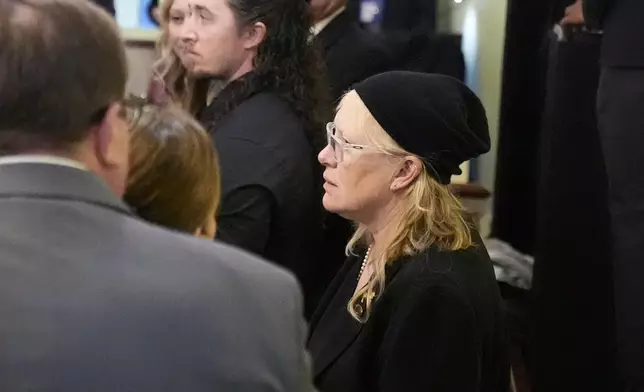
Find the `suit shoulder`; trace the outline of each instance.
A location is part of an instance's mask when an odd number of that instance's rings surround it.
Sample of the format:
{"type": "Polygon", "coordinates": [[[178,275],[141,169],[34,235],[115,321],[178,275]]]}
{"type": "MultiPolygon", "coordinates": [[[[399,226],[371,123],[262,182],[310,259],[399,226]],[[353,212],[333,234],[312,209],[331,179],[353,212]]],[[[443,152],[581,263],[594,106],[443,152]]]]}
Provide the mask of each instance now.
{"type": "Polygon", "coordinates": [[[284,269],[247,252],[217,241],[210,241],[185,234],[171,231],[133,218],[128,231],[132,240],[139,245],[139,249],[156,257],[159,263],[179,263],[182,270],[192,270],[229,276],[233,279],[244,279],[248,283],[259,283],[258,288],[270,286],[297,288],[297,281],[291,273],[284,269]]]}
{"type": "Polygon", "coordinates": [[[298,119],[294,112],[289,105],[275,93],[269,91],[265,91],[254,95],[239,105],[230,116],[246,123],[257,124],[265,124],[267,120],[272,120],[291,121],[295,123],[299,123],[298,119]]]}

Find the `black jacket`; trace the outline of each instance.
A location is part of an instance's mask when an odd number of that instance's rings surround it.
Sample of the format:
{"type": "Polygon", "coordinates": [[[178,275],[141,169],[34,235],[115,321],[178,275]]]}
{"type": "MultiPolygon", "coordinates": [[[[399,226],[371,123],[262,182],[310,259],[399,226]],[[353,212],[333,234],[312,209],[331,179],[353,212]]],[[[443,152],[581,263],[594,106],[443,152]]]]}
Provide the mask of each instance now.
{"type": "Polygon", "coordinates": [[[218,239],[258,254],[294,272],[302,284],[306,297],[315,281],[318,265],[315,250],[319,249],[322,233],[321,189],[319,185],[319,165],[316,160],[316,152],[305,136],[303,122],[287,104],[271,91],[260,91],[252,94],[222,118],[217,112],[228,105],[229,97],[234,97],[236,93],[226,88],[210,107],[206,107],[200,114],[200,119],[210,131],[214,146],[218,153],[221,172],[222,202],[217,217],[218,239]]]}
{"type": "Polygon", "coordinates": [[[362,29],[349,13],[345,11],[333,19],[316,37],[315,42],[321,48],[327,71],[327,78],[331,88],[332,97],[334,101],[339,100],[345,92],[351,89],[352,85],[376,74],[388,71],[391,65],[392,59],[384,43],[375,35],[362,29]]]}
{"type": "Polygon", "coordinates": [[[644,1],[640,0],[584,0],[584,12],[586,23],[592,26],[602,28],[604,32],[602,47],[601,61],[604,66],[627,67],[644,67],[644,20],[644,1]]]}
{"type": "Polygon", "coordinates": [[[441,252],[433,247],[415,256],[395,261],[387,269],[387,282],[382,296],[378,299],[366,324],[360,324],[351,317],[345,308],[356,287],[361,259],[349,258],[329,289],[312,320],[309,347],[313,360],[316,385],[322,392],[411,392],[421,391],[444,392],[503,392],[509,385],[509,369],[502,315],[501,299],[490,261],[484,248],[480,244],[478,249],[455,252],[441,252]]]}

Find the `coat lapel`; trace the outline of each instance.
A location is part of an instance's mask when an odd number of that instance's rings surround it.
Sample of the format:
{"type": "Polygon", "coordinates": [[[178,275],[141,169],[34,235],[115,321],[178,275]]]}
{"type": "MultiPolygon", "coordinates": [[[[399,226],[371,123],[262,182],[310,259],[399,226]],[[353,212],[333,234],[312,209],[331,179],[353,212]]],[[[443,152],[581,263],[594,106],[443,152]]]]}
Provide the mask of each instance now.
{"type": "Polygon", "coordinates": [[[345,308],[355,288],[354,282],[359,266],[359,260],[353,256],[347,260],[327,291],[311,321],[311,335],[308,346],[314,362],[314,376],[317,376],[335,362],[357,337],[362,329],[363,325],[352,318],[345,308]]]}
{"type": "MultiPolygon", "coordinates": [[[[346,308],[348,302],[354,292],[361,259],[353,257],[347,260],[325,294],[311,320],[311,335],[308,345],[313,361],[314,378],[318,376],[341,357],[344,353],[358,337],[365,324],[360,323],[351,317],[346,308]]],[[[410,260],[406,257],[388,266],[386,272],[386,286],[402,270],[405,263],[410,260]]]]}

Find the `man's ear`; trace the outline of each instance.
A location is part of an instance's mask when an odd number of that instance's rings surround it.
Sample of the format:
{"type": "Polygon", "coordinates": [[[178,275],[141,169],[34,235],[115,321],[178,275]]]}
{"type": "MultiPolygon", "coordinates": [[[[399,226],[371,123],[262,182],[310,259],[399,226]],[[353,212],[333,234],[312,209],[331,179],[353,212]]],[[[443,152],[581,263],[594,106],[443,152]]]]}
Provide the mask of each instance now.
{"type": "Polygon", "coordinates": [[[408,156],[403,158],[402,164],[395,174],[390,186],[391,191],[395,192],[409,187],[418,177],[422,171],[423,165],[422,161],[418,158],[414,156],[408,156]]]}
{"type": "Polygon", "coordinates": [[[100,123],[96,125],[93,131],[94,137],[94,147],[97,159],[101,165],[108,167],[118,165],[120,157],[118,150],[117,152],[113,145],[113,141],[115,138],[115,133],[120,130],[117,128],[126,126],[121,113],[122,109],[120,104],[114,102],[108,109],[104,117],[100,123]]]}
{"type": "Polygon", "coordinates": [[[250,26],[244,28],[244,48],[248,50],[257,49],[261,43],[265,40],[267,33],[267,28],[265,24],[261,22],[256,22],[250,26]]]}

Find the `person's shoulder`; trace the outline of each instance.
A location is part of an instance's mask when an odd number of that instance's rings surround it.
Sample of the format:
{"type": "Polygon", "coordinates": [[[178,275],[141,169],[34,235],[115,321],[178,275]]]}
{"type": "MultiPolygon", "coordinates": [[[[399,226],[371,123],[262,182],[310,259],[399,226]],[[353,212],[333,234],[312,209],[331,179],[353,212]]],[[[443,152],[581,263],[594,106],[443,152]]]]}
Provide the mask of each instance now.
{"type": "Polygon", "coordinates": [[[145,257],[143,263],[149,264],[150,270],[165,274],[169,271],[182,276],[203,277],[207,279],[215,279],[224,283],[241,287],[251,287],[260,294],[263,290],[272,291],[299,291],[299,286],[294,276],[286,270],[247,252],[220,242],[201,239],[191,235],[175,232],[135,219],[131,219],[127,230],[130,243],[137,244],[136,249],[131,249],[131,253],[136,253],[139,258],[145,257]]]}
{"type": "Polygon", "coordinates": [[[253,145],[267,149],[278,149],[282,146],[305,143],[303,123],[291,106],[276,93],[271,91],[262,91],[250,97],[234,109],[214,135],[215,142],[253,145]]]}
{"type": "Polygon", "coordinates": [[[483,287],[495,285],[493,270],[488,256],[482,244],[475,243],[470,248],[454,251],[442,250],[435,246],[431,246],[415,255],[404,258],[395,262],[401,264],[397,267],[398,271],[393,278],[391,286],[396,295],[403,296],[412,292],[421,293],[438,293],[462,297],[469,297],[475,293],[484,291],[483,287]]]}
{"type": "Polygon", "coordinates": [[[272,121],[279,121],[284,125],[292,124],[300,126],[300,122],[296,114],[289,104],[280,97],[276,92],[270,91],[262,91],[255,94],[239,105],[232,113],[232,117],[239,121],[249,124],[261,125],[265,126],[272,121]]]}

